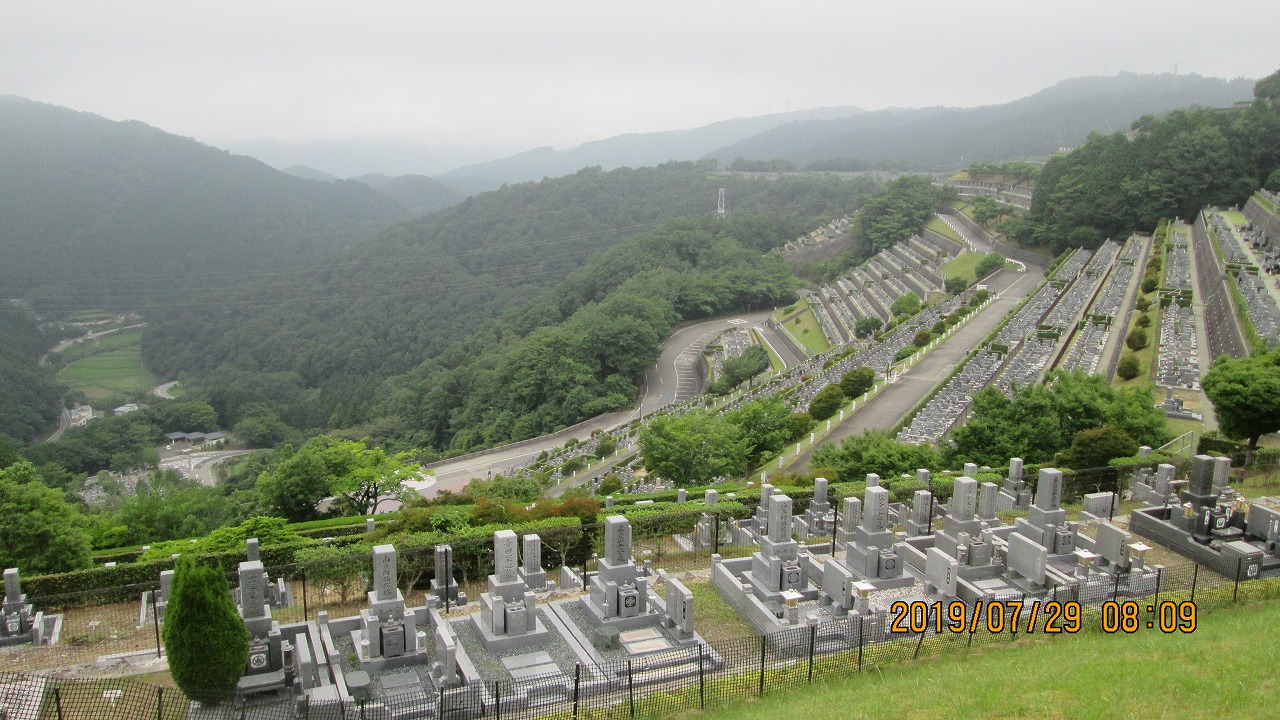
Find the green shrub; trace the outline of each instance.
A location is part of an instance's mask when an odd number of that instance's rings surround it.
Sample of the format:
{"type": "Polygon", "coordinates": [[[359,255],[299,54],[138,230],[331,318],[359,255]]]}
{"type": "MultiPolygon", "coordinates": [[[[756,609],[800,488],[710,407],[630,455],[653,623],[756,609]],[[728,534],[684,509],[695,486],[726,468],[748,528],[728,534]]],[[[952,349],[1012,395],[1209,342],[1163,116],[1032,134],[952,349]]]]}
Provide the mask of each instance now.
{"type": "Polygon", "coordinates": [[[1118,376],[1125,380],[1130,380],[1138,376],[1140,372],[1140,365],[1138,359],[1134,354],[1130,353],[1125,355],[1118,363],[1116,371],[1118,376]]]}
{"type": "Polygon", "coordinates": [[[1140,328],[1134,328],[1127,336],[1125,341],[1126,345],[1130,350],[1137,351],[1146,347],[1148,343],[1148,337],[1146,332],[1140,328]]]}
{"type": "Polygon", "coordinates": [[[224,575],[212,567],[196,565],[192,557],[184,556],[177,564],[163,625],[164,646],[171,675],[176,685],[190,698],[204,702],[218,703],[232,698],[237,683],[247,667],[250,637],[233,603],[228,583],[224,575]]]}
{"type": "Polygon", "coordinates": [[[825,387],[817,393],[809,407],[809,415],[816,421],[824,421],[837,413],[846,401],[845,395],[838,384],[833,384],[825,387]]]}

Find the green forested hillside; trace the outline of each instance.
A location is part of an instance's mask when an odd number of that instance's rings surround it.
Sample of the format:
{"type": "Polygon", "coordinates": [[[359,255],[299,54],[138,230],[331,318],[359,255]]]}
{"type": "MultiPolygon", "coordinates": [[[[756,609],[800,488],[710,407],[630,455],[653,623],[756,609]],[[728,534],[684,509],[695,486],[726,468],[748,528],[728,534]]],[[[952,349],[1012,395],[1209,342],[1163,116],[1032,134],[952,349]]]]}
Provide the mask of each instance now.
{"type": "Polygon", "coordinates": [[[47,342],[29,315],[6,304],[0,302],[0,435],[23,441],[31,439],[39,433],[54,429],[61,407],[61,391],[51,371],[38,365],[38,359],[47,348],[47,342]]]}
{"type": "Polygon", "coordinates": [[[0,96],[0,245],[0,282],[9,297],[27,296],[44,309],[125,306],[135,310],[145,303],[165,304],[183,301],[193,285],[224,287],[244,274],[286,267],[370,235],[404,215],[400,207],[364,184],[348,181],[325,183],[292,177],[248,157],[236,156],[134,121],[121,122],[10,96],[0,96]]]}
{"type": "Polygon", "coordinates": [[[1106,238],[1122,238],[1134,231],[1152,229],[1163,217],[1190,217],[1207,205],[1226,206],[1242,202],[1280,167],[1280,93],[1276,89],[1278,73],[1258,83],[1258,99],[1249,107],[1179,110],[1160,118],[1145,116],[1134,123],[1133,132],[1092,136],[1089,141],[1069,154],[1051,159],[1040,173],[1031,213],[1007,225],[1010,233],[1024,240],[1048,246],[1056,253],[1065,247],[1096,247],[1106,238]]]}
{"type": "Polygon", "coordinates": [[[367,174],[352,179],[365,184],[393,200],[403,208],[408,216],[421,216],[460,201],[465,197],[463,193],[439,181],[423,175],[404,175],[395,177],[379,174],[367,174]]]}
{"type": "MultiPolygon", "coordinates": [[[[739,232],[739,239],[755,258],[821,219],[850,211],[872,182],[816,178],[763,181],[717,176],[690,162],[645,169],[584,170],[569,177],[509,187],[477,196],[427,217],[396,227],[375,240],[298,272],[265,279],[253,288],[157,313],[144,339],[144,356],[150,368],[169,378],[188,373],[202,376],[225,420],[233,424],[266,410],[253,404],[265,401],[278,416],[296,428],[344,427],[375,420],[371,405],[383,380],[412,370],[434,357],[445,367],[455,367],[479,352],[450,346],[472,336],[482,348],[504,346],[536,329],[568,320],[585,302],[600,299],[635,275],[658,268],[614,258],[618,271],[570,276],[599,253],[672,217],[705,215],[714,210],[717,188],[726,187],[736,228],[759,227],[759,232],[739,232]],[[542,293],[558,285],[564,290],[550,299],[542,293]]],[[[697,265],[703,238],[690,236],[688,249],[673,243],[672,258],[697,265]]],[[[701,302],[707,308],[724,307],[724,300],[713,298],[701,302]]],[[[442,443],[448,433],[436,432],[434,443],[442,443]]],[[[622,375],[633,383],[630,367],[622,375]]]]}
{"type": "Polygon", "coordinates": [[[964,167],[974,159],[1000,160],[1039,156],[1082,143],[1091,132],[1124,128],[1143,115],[1194,105],[1224,106],[1249,98],[1252,81],[1206,78],[1195,75],[1138,75],[1125,73],[1115,77],[1097,77],[1070,79],[1030,96],[1006,104],[969,108],[890,109],[837,120],[792,122],[718,150],[710,155],[726,166],[737,158],[752,160],[784,159],[801,167],[842,157],[867,165],[899,168],[952,169],[964,167]]]}

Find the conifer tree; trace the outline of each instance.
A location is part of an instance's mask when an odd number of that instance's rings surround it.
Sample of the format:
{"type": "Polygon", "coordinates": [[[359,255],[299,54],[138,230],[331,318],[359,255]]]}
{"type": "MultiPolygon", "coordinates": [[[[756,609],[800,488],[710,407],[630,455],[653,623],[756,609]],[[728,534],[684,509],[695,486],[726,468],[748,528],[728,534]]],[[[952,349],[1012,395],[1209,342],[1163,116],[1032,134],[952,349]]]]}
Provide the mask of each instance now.
{"type": "Polygon", "coordinates": [[[215,568],[197,565],[192,557],[184,556],[178,560],[165,613],[163,632],[164,646],[173,680],[189,698],[203,702],[217,703],[231,698],[239,679],[246,670],[249,636],[233,602],[228,583],[224,575],[215,568]]]}

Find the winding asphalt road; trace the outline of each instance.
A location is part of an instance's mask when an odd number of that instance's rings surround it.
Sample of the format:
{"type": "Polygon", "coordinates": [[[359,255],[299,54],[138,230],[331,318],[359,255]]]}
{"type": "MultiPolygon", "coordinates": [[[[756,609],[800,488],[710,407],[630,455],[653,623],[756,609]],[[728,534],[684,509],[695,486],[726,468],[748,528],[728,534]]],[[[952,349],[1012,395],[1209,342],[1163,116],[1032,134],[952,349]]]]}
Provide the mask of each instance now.
{"type": "Polygon", "coordinates": [[[734,315],[696,323],[676,330],[665,344],[658,362],[646,375],[642,398],[638,407],[601,415],[574,426],[552,434],[427,465],[437,479],[436,485],[423,490],[424,497],[433,497],[439,490],[457,490],[473,479],[486,477],[491,474],[506,473],[535,459],[540,453],[562,446],[570,437],[585,438],[596,430],[607,430],[649,415],[668,404],[684,402],[695,397],[702,391],[704,380],[699,369],[702,351],[710,340],[724,330],[734,327],[757,327],[763,331],[770,312],[761,312],[734,315]]]}

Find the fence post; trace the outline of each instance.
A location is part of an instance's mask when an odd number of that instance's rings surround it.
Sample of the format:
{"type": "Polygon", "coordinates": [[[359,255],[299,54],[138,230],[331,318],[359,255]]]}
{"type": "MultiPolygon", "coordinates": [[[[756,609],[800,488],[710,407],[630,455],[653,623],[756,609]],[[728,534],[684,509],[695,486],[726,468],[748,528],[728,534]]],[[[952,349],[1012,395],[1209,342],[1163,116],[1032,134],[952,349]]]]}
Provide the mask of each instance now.
{"type": "Polygon", "coordinates": [[[60,689],[55,686],[53,693],[55,701],[55,707],[58,720],[64,720],[60,696],[60,689]]]}
{"type": "MultiPolygon", "coordinates": [[[[913,653],[913,660],[917,659],[925,637],[926,632],[921,632],[917,645],[913,653]]],[[[926,611],[926,625],[927,623],[927,609],[926,611]]]]}
{"type": "Polygon", "coordinates": [[[156,713],[157,720],[162,720],[163,716],[163,687],[157,687],[157,715],[156,713]]]}
{"type": "Polygon", "coordinates": [[[495,679],[494,683],[495,711],[496,720],[501,720],[501,681],[495,679]]]}
{"type": "Polygon", "coordinates": [[[720,523],[718,514],[713,512],[710,515],[713,525],[713,554],[719,554],[719,531],[720,523]]]}
{"type": "Polygon", "coordinates": [[[864,618],[859,615],[858,626],[858,652],[857,669],[860,674],[862,672],[863,664],[864,629],[864,618]]]}
{"type": "Polygon", "coordinates": [[[1240,584],[1241,572],[1242,574],[1243,557],[1239,557],[1237,560],[1237,567],[1233,592],[1233,603],[1238,602],[1238,592],[1240,584]]]}
{"type": "Polygon", "coordinates": [[[1158,613],[1159,611],[1159,601],[1162,579],[1163,567],[1157,567],[1157,575],[1153,606],[1158,613]]]}
{"type": "Polygon", "coordinates": [[[834,559],[837,550],[837,537],[839,525],[839,514],[838,510],[833,508],[832,517],[833,515],[831,546],[831,554],[834,559]]]}
{"type": "Polygon", "coordinates": [[[575,663],[574,685],[573,696],[572,716],[573,720],[578,720],[579,702],[581,667],[581,663],[575,663]]]}
{"type": "Polygon", "coordinates": [[[1119,600],[1118,592],[1120,581],[1120,574],[1118,571],[1115,576],[1115,580],[1111,599],[1117,601],[1119,600]]]}
{"type": "Polygon", "coordinates": [[[1194,566],[1193,575],[1193,580],[1191,590],[1190,602],[1195,603],[1195,594],[1197,586],[1199,565],[1197,562],[1194,566]]]}
{"type": "Polygon", "coordinates": [[[705,710],[705,683],[704,660],[704,646],[700,642],[698,646],[699,658],[699,686],[700,710],[705,710]]]}
{"type": "MultiPolygon", "coordinates": [[[[445,694],[443,686],[438,693],[438,697],[437,720],[442,720],[444,716],[445,708],[444,709],[445,699],[445,694]]],[[[363,702],[361,707],[362,719],[363,717],[363,702]]],[[[446,583],[445,588],[447,597],[447,585],[446,583]]]]}
{"type": "Polygon", "coordinates": [[[816,625],[810,625],[809,652],[807,681],[812,684],[814,662],[816,643],[816,625]]]}
{"type": "Polygon", "coordinates": [[[304,614],[304,621],[309,620],[307,589],[307,579],[305,567],[301,567],[300,570],[302,586],[302,598],[304,614]]]}
{"type": "Polygon", "coordinates": [[[760,638],[760,668],[758,684],[758,693],[761,697],[764,691],[765,671],[766,642],[766,636],[762,634],[760,638]]]}
{"type": "Polygon", "coordinates": [[[587,561],[584,560],[582,567],[582,588],[585,592],[588,588],[588,566],[587,561]]]}
{"type": "Polygon", "coordinates": [[[160,629],[160,619],[158,613],[158,607],[156,599],[157,590],[151,593],[151,600],[156,647],[157,658],[162,657],[162,643],[160,629]]]}
{"type": "Polygon", "coordinates": [[[630,717],[634,719],[635,717],[635,698],[634,693],[633,670],[632,662],[629,658],[627,662],[628,678],[628,685],[629,705],[630,717]]]}

